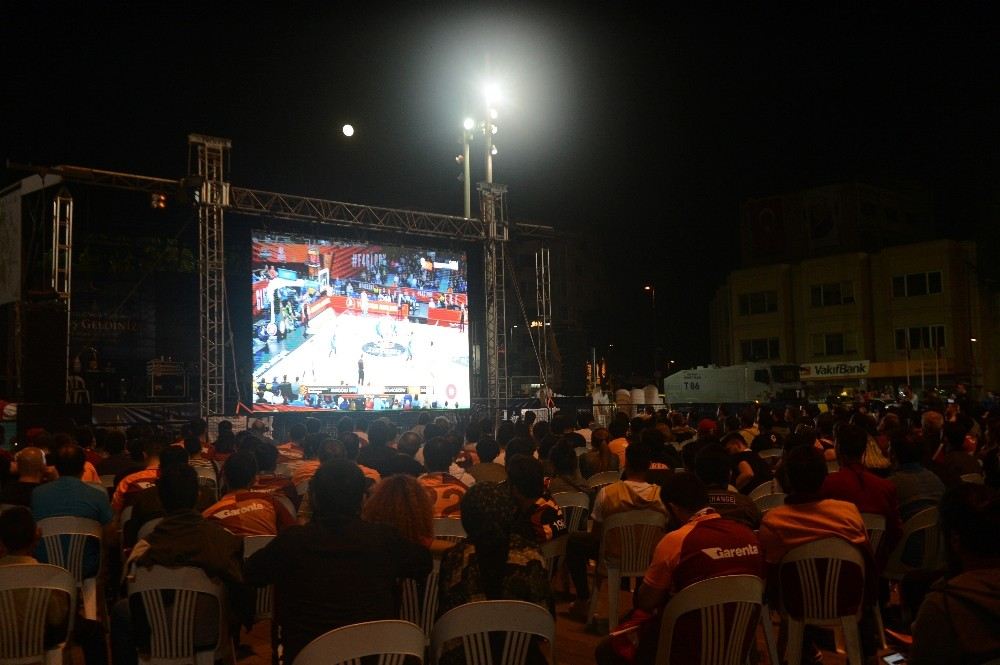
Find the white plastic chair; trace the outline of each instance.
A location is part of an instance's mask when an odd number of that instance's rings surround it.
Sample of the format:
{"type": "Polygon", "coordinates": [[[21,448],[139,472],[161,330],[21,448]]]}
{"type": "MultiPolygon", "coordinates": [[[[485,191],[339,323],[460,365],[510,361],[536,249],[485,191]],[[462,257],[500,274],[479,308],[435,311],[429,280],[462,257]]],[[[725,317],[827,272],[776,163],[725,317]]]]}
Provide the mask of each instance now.
{"type": "Polygon", "coordinates": [[[67,384],[68,402],[76,404],[83,403],[90,403],[90,395],[84,380],[80,375],[71,375],[67,377],[67,384]]]}
{"type": "Polygon", "coordinates": [[[551,495],[551,497],[563,512],[566,522],[567,528],[569,532],[580,531],[586,531],[587,517],[590,511],[590,499],[586,493],[580,492],[559,492],[551,495]]]}
{"type": "Polygon", "coordinates": [[[139,529],[137,533],[137,540],[142,540],[154,531],[156,527],[163,519],[162,517],[151,519],[144,523],[139,529]]]}
{"type": "Polygon", "coordinates": [[[985,479],[983,474],[979,473],[969,473],[967,474],[963,474],[960,476],[960,480],[965,483],[980,484],[980,485],[985,484],[985,479]]]}
{"type": "MultiPolygon", "coordinates": [[[[274,606],[274,589],[272,585],[257,589],[256,594],[254,621],[273,618],[274,606]]],[[[251,535],[242,537],[243,545],[243,559],[245,560],[270,543],[276,536],[268,535],[251,535]]]]}
{"type": "Polygon", "coordinates": [[[560,559],[565,556],[569,537],[568,533],[545,542],[540,545],[540,550],[543,556],[546,570],[551,574],[555,569],[560,559]]]}
{"type": "Polygon", "coordinates": [[[0,661],[5,665],[24,665],[43,662],[47,665],[62,665],[64,649],[72,631],[76,605],[76,583],[71,574],[64,568],[46,564],[21,564],[0,567],[0,661]],[[56,646],[46,649],[44,643],[46,628],[47,609],[54,591],[68,594],[68,612],[66,632],[56,646]],[[22,603],[21,611],[15,610],[22,603]]]}
{"type": "Polygon", "coordinates": [[[213,665],[215,660],[232,661],[231,645],[224,611],[223,588],[212,581],[202,569],[191,567],[170,568],[154,566],[149,568],[138,567],[129,585],[128,596],[139,595],[147,616],[150,628],[150,653],[139,653],[139,662],[143,665],[213,665]],[[218,623],[218,638],[215,645],[203,651],[195,651],[195,627],[197,621],[204,621],[206,617],[198,617],[195,612],[198,593],[208,595],[216,599],[218,611],[215,619],[218,623]],[[173,591],[174,598],[171,607],[164,604],[164,591],[173,591]]]}
{"type": "MultiPolygon", "coordinates": [[[[882,515],[867,513],[860,513],[864,522],[873,556],[877,556],[878,551],[886,529],[886,518],[882,515]]],[[[882,650],[888,646],[885,639],[884,625],[881,613],[880,605],[876,599],[876,604],[874,609],[876,626],[882,650]]]]}
{"type": "Polygon", "coordinates": [[[652,559],[654,549],[664,534],[666,523],[666,514],[653,510],[630,510],[610,515],[604,522],[593,590],[590,600],[589,618],[596,615],[602,568],[606,574],[609,597],[609,630],[614,630],[619,622],[618,610],[621,578],[644,575],[652,559]],[[610,558],[607,553],[607,547],[610,540],[618,542],[619,552],[615,558],[610,558]]]}
{"type": "Polygon", "coordinates": [[[771,509],[784,505],[786,494],[782,493],[773,493],[760,496],[754,499],[754,502],[762,515],[771,509]]]}
{"type": "Polygon", "coordinates": [[[786,617],[788,634],[786,650],[787,665],[800,665],[805,624],[842,628],[848,660],[854,665],[862,665],[863,661],[858,624],[864,593],[864,560],[862,554],[854,545],[840,538],[825,538],[794,548],[784,556],[779,567],[779,592],[782,614],[786,617]],[[790,587],[792,582],[798,587],[794,595],[790,587]]]}
{"type": "Polygon", "coordinates": [[[439,539],[446,540],[458,543],[465,539],[467,535],[460,519],[449,518],[445,517],[438,517],[433,519],[434,538],[439,539]]]}
{"type": "Polygon", "coordinates": [[[745,665],[756,644],[756,628],[762,617],[763,580],[753,575],[734,575],[708,579],[691,585],[683,589],[670,599],[663,611],[656,661],[657,665],[669,665],[673,663],[708,665],[745,665]],[[699,661],[690,661],[690,654],[685,654],[682,660],[671,660],[675,639],[682,644],[698,638],[702,641],[691,650],[699,654],[699,661]],[[697,613],[697,627],[688,626],[684,634],[675,634],[678,620],[689,613],[697,613]],[[727,621],[727,607],[730,611],[727,621]]]}
{"type": "Polygon", "coordinates": [[[468,603],[452,609],[439,618],[434,627],[431,639],[431,657],[434,662],[439,661],[444,645],[451,640],[461,639],[465,665],[521,665],[525,663],[533,635],[549,641],[549,663],[557,663],[555,649],[555,620],[545,608],[528,602],[512,600],[495,600],[468,603]],[[506,633],[499,661],[493,658],[489,636],[490,631],[506,633]]]}
{"type": "Polygon", "coordinates": [[[207,466],[199,465],[193,465],[197,475],[199,486],[206,487],[212,491],[216,499],[218,499],[219,493],[218,478],[214,469],[207,466]]]}
{"type": "Polygon", "coordinates": [[[759,456],[766,461],[773,467],[782,456],[784,451],[780,448],[772,448],[763,450],[758,453],[759,456]]]}
{"type": "Polygon", "coordinates": [[[103,563],[103,555],[100,551],[103,531],[99,522],[86,518],[64,516],[41,519],[37,524],[42,534],[42,541],[48,563],[67,569],[73,576],[81,592],[84,618],[94,620],[98,618],[97,608],[98,602],[97,583],[103,563]],[[99,554],[99,566],[95,576],[83,578],[83,562],[86,544],[89,537],[97,540],[99,554]],[[61,537],[66,537],[68,541],[64,547],[61,537]]]}
{"type": "Polygon", "coordinates": [[[592,490],[597,490],[602,487],[619,481],[621,478],[621,471],[603,471],[595,474],[586,479],[589,486],[592,490]]]}
{"type": "Polygon", "coordinates": [[[784,491],[777,479],[772,479],[772,480],[762,483],[749,492],[748,497],[752,500],[756,501],[758,498],[772,494],[782,494],[784,491]]]}
{"type": "Polygon", "coordinates": [[[433,562],[433,566],[425,581],[422,596],[416,579],[409,578],[401,579],[400,619],[419,625],[424,634],[426,645],[430,644],[430,637],[436,617],[439,597],[438,585],[440,565],[440,560],[435,558],[433,562]]]}
{"type": "Polygon", "coordinates": [[[378,665],[402,665],[407,656],[414,657],[423,663],[425,646],[424,635],[420,627],[410,622],[401,620],[381,620],[350,625],[332,630],[314,639],[299,652],[291,665],[326,665],[357,664],[362,657],[379,655],[378,665]]]}
{"type": "Polygon", "coordinates": [[[938,522],[939,517],[937,507],[930,507],[919,512],[903,523],[901,539],[889,557],[882,575],[888,579],[898,581],[908,572],[918,570],[933,570],[944,566],[944,549],[938,522]],[[916,545],[910,546],[909,542],[919,536],[923,538],[922,547],[916,560],[906,560],[906,556],[911,554],[916,545]]]}

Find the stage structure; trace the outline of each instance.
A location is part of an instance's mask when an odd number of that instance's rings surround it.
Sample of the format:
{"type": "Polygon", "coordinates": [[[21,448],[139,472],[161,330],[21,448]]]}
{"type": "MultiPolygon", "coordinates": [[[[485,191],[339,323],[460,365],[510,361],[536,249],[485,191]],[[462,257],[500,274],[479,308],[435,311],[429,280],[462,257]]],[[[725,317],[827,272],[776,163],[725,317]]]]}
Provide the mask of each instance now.
{"type": "MultiPolygon", "coordinates": [[[[155,197],[171,194],[191,200],[197,208],[199,225],[200,411],[203,417],[225,415],[225,355],[227,340],[227,301],[224,268],[224,218],[225,212],[306,221],[353,229],[484,243],[486,325],[484,330],[486,382],[485,407],[494,418],[499,417],[510,395],[507,359],[505,268],[513,269],[507,246],[512,238],[554,239],[553,227],[523,223],[511,224],[507,219],[505,200],[506,186],[493,183],[479,184],[481,219],[369,206],[237,187],[226,181],[230,140],[191,133],[188,138],[189,148],[188,177],[178,180],[66,165],[40,167],[7,163],[10,169],[60,176],[64,181],[150,193],[155,197]]],[[[72,197],[63,187],[53,200],[53,252],[52,284],[65,304],[68,320],[71,300],[72,197]]],[[[550,323],[551,311],[547,296],[549,276],[548,250],[543,250],[536,259],[536,276],[546,284],[544,302],[538,301],[542,340],[548,335],[545,324],[550,323]]],[[[545,392],[548,388],[548,358],[539,358],[540,378],[545,392]]],[[[525,306],[516,291],[522,313],[525,306]]]]}

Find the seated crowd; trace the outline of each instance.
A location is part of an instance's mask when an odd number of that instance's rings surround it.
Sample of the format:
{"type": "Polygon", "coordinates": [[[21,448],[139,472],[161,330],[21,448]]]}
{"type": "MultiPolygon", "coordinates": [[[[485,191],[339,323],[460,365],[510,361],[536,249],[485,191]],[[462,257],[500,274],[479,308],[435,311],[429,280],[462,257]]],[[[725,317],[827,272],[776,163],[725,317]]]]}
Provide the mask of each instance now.
{"type": "MultiPolygon", "coordinates": [[[[425,415],[406,433],[384,417],[363,426],[345,414],[327,431],[315,417],[293,425],[276,442],[260,420],[238,435],[225,420],[212,440],[204,421],[190,422],[178,432],[152,426],[53,434],[32,429],[11,455],[0,451],[0,567],[48,562],[37,525],[44,518],[72,515],[101,525],[101,544],[91,540],[83,554],[84,576],[102,579],[109,635],[98,621],[78,617],[72,633],[88,664],[130,665],[150,649],[151,625],[138,595],[127,596],[128,581],[151,566],[197,566],[226,588],[226,621],[220,626],[208,608],[197,606],[196,645],[211,649],[223,631],[234,640],[254,623],[256,588],[274,586],[273,655],[288,665],[313,638],[342,625],[399,617],[400,580],[413,579],[423,586],[438,559],[437,616],[468,602],[510,598],[538,604],[555,616],[559,576],[549,569],[543,547],[564,538],[565,588],[574,600],[560,620],[581,621],[601,633],[592,611],[592,572],[600,557],[617,557],[624,543],[607,535],[604,526],[613,516],[640,510],[665,524],[621,627],[601,642],[594,656],[598,663],[653,663],[663,609],[677,592],[705,579],[746,574],[765,581],[768,604],[778,610],[783,557],[802,545],[832,537],[856,547],[864,563],[865,590],[859,633],[866,658],[874,657],[881,641],[877,612],[916,663],[974,663],[1000,657],[1000,499],[997,494],[1000,416],[891,410],[877,417],[840,408],[820,414],[791,406],[785,413],[750,406],[734,416],[706,417],[651,409],[635,418],[618,412],[602,427],[587,413],[536,421],[530,412],[515,421],[454,421],[425,415]],[[899,583],[900,615],[914,622],[890,622],[886,563],[903,541],[906,521],[930,508],[938,511],[945,552],[941,565],[913,571],[899,583]],[[590,517],[573,529],[561,501],[581,495],[590,517]],[[465,538],[436,537],[436,519],[460,520],[465,538]],[[879,517],[885,532],[873,549],[864,516],[879,517]],[[245,559],[247,537],[272,538],[245,559]]],[[[819,662],[824,634],[807,630],[802,648],[804,662],[819,662]]],[[[445,652],[445,662],[462,662],[461,649],[445,652]]],[[[536,640],[528,662],[545,662],[536,640]]]]}

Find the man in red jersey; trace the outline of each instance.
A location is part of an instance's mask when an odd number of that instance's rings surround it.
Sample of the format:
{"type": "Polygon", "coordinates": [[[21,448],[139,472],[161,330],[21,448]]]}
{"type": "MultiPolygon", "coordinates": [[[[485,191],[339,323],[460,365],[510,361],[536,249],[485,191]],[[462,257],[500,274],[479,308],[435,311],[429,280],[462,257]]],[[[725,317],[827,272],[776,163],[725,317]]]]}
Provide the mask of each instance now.
{"type": "Polygon", "coordinates": [[[275,535],[280,530],[295,523],[295,517],[280,503],[268,494],[250,491],[249,487],[256,474],[256,463],[252,454],[244,451],[235,454],[229,458],[223,468],[223,473],[230,491],[215,504],[203,512],[203,518],[215,521],[232,533],[239,536],[256,535],[275,535]]]}
{"type": "MultiPolygon", "coordinates": [[[[757,537],[746,525],[724,518],[710,506],[707,487],[694,473],[676,474],[663,488],[660,497],[675,522],[683,526],[663,536],[654,551],[653,558],[635,595],[633,620],[637,621],[631,636],[625,634],[605,639],[597,648],[595,655],[599,665],[626,663],[649,664],[654,662],[659,641],[660,613],[674,594],[695,583],[717,577],[735,575],[751,575],[762,578],[764,566],[757,537]],[[635,660],[622,660],[621,650],[612,646],[630,638],[636,642],[635,660]]],[[[692,626],[691,639],[675,640],[670,662],[697,662],[700,653],[708,648],[696,637],[701,633],[692,626]]],[[[744,639],[753,640],[756,626],[752,626],[744,639]]]]}

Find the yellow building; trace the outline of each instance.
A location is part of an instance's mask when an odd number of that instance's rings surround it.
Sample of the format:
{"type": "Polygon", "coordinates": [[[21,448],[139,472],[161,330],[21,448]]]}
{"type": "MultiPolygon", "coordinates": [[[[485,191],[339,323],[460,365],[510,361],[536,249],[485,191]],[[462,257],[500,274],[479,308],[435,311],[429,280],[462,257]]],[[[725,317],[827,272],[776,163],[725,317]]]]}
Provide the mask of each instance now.
{"type": "Polygon", "coordinates": [[[712,302],[712,361],[721,365],[758,361],[778,361],[799,364],[817,394],[843,388],[880,389],[909,382],[917,390],[964,381],[991,389],[1000,384],[1000,374],[994,364],[998,342],[994,314],[998,300],[978,284],[976,246],[970,242],[939,240],[885,248],[875,252],[853,252],[803,259],[797,262],[750,267],[732,272],[712,302]]]}

